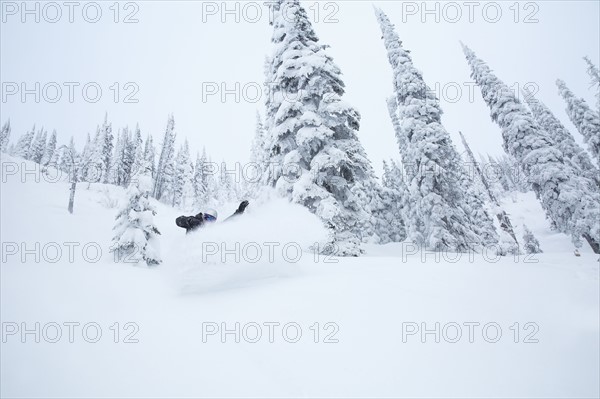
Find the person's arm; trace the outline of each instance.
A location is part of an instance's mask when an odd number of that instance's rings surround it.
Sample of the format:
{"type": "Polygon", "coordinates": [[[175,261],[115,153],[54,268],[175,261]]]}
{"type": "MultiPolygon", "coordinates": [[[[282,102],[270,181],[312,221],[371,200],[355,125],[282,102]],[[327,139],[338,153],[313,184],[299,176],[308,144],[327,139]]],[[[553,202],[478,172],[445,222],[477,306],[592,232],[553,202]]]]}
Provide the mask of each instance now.
{"type": "Polygon", "coordinates": [[[236,216],[243,214],[246,208],[249,204],[250,203],[246,200],[245,200],[241,202],[238,208],[231,216],[224,220],[225,221],[226,221],[235,217],[236,216]]]}
{"type": "Polygon", "coordinates": [[[201,213],[195,216],[181,216],[176,219],[176,224],[178,227],[185,228],[187,232],[188,231],[192,230],[198,227],[203,224],[204,220],[203,222],[202,214],[201,213]]]}

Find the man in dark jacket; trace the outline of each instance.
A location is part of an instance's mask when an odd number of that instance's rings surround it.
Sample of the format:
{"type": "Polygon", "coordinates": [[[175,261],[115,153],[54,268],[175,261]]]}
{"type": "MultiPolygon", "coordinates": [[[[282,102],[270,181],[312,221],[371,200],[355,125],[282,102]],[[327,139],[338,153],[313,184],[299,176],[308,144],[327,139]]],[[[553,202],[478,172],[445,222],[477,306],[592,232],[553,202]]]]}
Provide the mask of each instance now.
{"type": "MultiPolygon", "coordinates": [[[[176,225],[182,228],[186,228],[186,234],[199,228],[203,226],[207,223],[212,223],[216,222],[218,214],[216,210],[212,209],[208,209],[194,216],[181,216],[176,219],[176,225]]],[[[229,217],[225,221],[243,213],[250,202],[245,200],[241,202],[237,210],[229,217]]]]}

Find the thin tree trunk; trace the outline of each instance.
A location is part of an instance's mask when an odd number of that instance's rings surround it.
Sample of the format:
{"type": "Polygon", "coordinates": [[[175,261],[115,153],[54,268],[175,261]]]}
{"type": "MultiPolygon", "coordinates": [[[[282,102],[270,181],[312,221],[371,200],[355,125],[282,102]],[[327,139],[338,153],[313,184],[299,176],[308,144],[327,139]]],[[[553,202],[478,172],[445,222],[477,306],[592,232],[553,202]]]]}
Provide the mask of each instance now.
{"type": "Polygon", "coordinates": [[[589,235],[588,233],[584,233],[583,236],[586,240],[592,249],[595,254],[600,254],[600,243],[589,235]]]}
{"type": "Polygon", "coordinates": [[[77,181],[73,181],[71,184],[69,201],[68,208],[69,213],[72,214],[73,212],[74,201],[75,195],[77,181]]]}

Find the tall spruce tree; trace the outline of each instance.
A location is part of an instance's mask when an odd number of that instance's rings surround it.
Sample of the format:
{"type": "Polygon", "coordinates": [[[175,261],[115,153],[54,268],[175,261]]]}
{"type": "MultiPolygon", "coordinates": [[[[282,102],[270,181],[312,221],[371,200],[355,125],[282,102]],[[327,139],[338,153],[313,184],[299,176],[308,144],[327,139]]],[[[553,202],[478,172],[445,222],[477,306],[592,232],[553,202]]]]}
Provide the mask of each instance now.
{"type": "Polygon", "coordinates": [[[42,159],[46,148],[47,134],[43,127],[36,133],[33,141],[32,141],[29,155],[29,159],[36,163],[41,164],[42,159]]]}
{"type": "Polygon", "coordinates": [[[156,164],[155,160],[156,152],[153,141],[153,137],[151,135],[147,135],[146,141],[144,147],[144,159],[147,161],[153,181],[155,180],[156,170],[156,164]]]}
{"type": "Polygon", "coordinates": [[[549,218],[559,231],[570,234],[575,246],[581,246],[581,237],[585,238],[588,243],[596,253],[600,253],[600,208],[600,196],[589,188],[594,183],[577,173],[556,146],[555,142],[550,139],[526,108],[515,95],[510,88],[494,75],[488,65],[476,57],[475,53],[463,44],[463,49],[472,72],[471,76],[480,87],[483,98],[490,108],[492,120],[498,123],[502,130],[505,151],[514,157],[519,163],[523,172],[549,218]]]}
{"type": "Polygon", "coordinates": [[[380,217],[376,212],[370,213],[369,207],[379,208],[381,190],[378,186],[371,166],[357,136],[361,115],[353,108],[341,100],[345,90],[340,71],[326,51],[326,47],[320,43],[305,10],[297,0],[278,0],[273,7],[273,31],[272,42],[273,54],[266,69],[266,84],[270,87],[267,102],[266,125],[267,135],[265,145],[269,166],[265,173],[265,182],[292,201],[303,205],[318,216],[330,230],[331,234],[327,243],[318,249],[321,253],[333,253],[344,256],[356,256],[361,253],[360,242],[374,234],[374,220],[380,217]]]}
{"type": "Polygon", "coordinates": [[[0,152],[7,152],[10,139],[11,132],[10,119],[8,119],[2,126],[0,130],[0,152]]]}
{"type": "Polygon", "coordinates": [[[14,149],[14,154],[11,154],[22,158],[28,160],[30,159],[31,149],[32,143],[34,139],[35,131],[35,124],[31,131],[27,132],[19,138],[14,149]]]}
{"type": "Polygon", "coordinates": [[[112,163],[113,148],[114,146],[113,142],[114,138],[112,131],[112,123],[108,122],[107,112],[100,132],[99,140],[97,144],[98,146],[96,150],[101,167],[101,182],[106,184],[110,182],[110,178],[112,163]]]}
{"type": "Polygon", "coordinates": [[[170,115],[167,124],[163,140],[161,152],[156,170],[153,192],[153,196],[158,200],[163,200],[163,196],[165,202],[169,202],[173,194],[173,181],[175,177],[175,143],[176,135],[174,131],[175,124],[173,115],[170,115]]]}
{"type": "Polygon", "coordinates": [[[590,151],[600,166],[600,117],[598,113],[592,110],[582,98],[576,98],[572,91],[568,89],[564,81],[558,79],[556,83],[559,89],[559,93],[563,98],[567,105],[566,111],[570,119],[582,136],[590,151]]]}
{"type": "Polygon", "coordinates": [[[57,146],[57,133],[54,129],[49,139],[45,149],[44,154],[41,161],[42,165],[46,166],[50,164],[54,156],[57,146]]]}
{"type": "Polygon", "coordinates": [[[492,205],[501,229],[507,234],[509,235],[512,240],[512,247],[507,247],[505,251],[501,251],[507,254],[517,254],[520,252],[519,245],[513,226],[507,213],[501,206],[493,191],[491,186],[486,176],[480,166],[477,162],[474,155],[463,134],[459,132],[463,145],[465,148],[468,159],[474,170],[475,174],[479,180],[492,205]]]}
{"type": "Polygon", "coordinates": [[[191,183],[193,176],[193,166],[190,159],[189,146],[187,138],[180,147],[175,160],[176,164],[175,169],[176,171],[173,182],[173,193],[172,206],[175,207],[184,209],[187,204],[187,200],[191,195],[192,188],[191,183]]]}
{"type": "Polygon", "coordinates": [[[441,111],[438,100],[423,80],[422,74],[413,65],[411,57],[402,45],[393,25],[383,11],[376,9],[376,14],[383,36],[384,42],[393,71],[393,78],[397,109],[393,109],[393,102],[388,101],[388,107],[391,112],[404,168],[406,169],[409,201],[406,221],[409,239],[428,249],[440,250],[465,251],[498,244],[498,237],[491,218],[485,209],[483,200],[471,186],[459,155],[441,121],[441,111]]]}
{"type": "Polygon", "coordinates": [[[574,138],[568,130],[550,110],[547,106],[530,93],[524,91],[523,95],[535,119],[546,133],[550,139],[556,143],[556,147],[563,153],[565,160],[569,161],[574,168],[589,179],[596,182],[596,186],[600,187],[600,173],[598,169],[592,162],[587,152],[576,143],[574,138]]]}
{"type": "Polygon", "coordinates": [[[201,156],[197,154],[195,163],[193,180],[194,196],[194,207],[197,209],[202,209],[207,207],[211,202],[211,188],[210,179],[212,178],[207,167],[208,159],[204,148],[201,156]]]}
{"type": "MultiPolygon", "coordinates": [[[[149,166],[146,160],[145,155],[145,149],[140,129],[138,124],[136,124],[136,128],[132,138],[130,142],[129,153],[131,165],[130,173],[130,177],[129,181],[131,182],[134,177],[143,169],[145,170],[149,166]]],[[[152,174],[150,169],[150,176],[152,179],[152,174]]]]}
{"type": "Polygon", "coordinates": [[[584,59],[588,67],[587,70],[589,76],[591,80],[591,87],[595,90],[596,104],[596,112],[600,112],[600,69],[592,63],[592,62],[587,55],[584,59]]]}

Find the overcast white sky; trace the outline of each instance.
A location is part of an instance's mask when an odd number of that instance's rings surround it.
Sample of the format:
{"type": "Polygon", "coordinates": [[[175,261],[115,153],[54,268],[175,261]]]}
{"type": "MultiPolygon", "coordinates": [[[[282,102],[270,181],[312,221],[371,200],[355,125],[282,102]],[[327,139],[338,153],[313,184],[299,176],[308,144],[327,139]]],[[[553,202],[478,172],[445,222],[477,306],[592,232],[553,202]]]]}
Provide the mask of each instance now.
{"type": "MultiPolygon", "coordinates": [[[[237,82],[250,88],[262,85],[264,57],[270,53],[269,9],[261,2],[239,2],[238,23],[234,14],[222,15],[223,2],[177,1],[119,2],[119,23],[115,23],[115,2],[98,2],[103,13],[97,23],[86,22],[84,15],[90,20],[95,17],[95,5],[81,1],[73,10],[73,23],[69,23],[69,7],[58,1],[63,16],[55,24],[46,21],[55,18],[56,8],[39,2],[40,21],[36,23],[34,14],[23,15],[21,2],[2,1],[2,19],[0,34],[2,95],[1,122],[10,117],[14,138],[35,124],[59,132],[59,141],[66,142],[72,134],[81,146],[88,132],[93,134],[107,111],[114,129],[139,122],[143,133],[151,133],[159,142],[169,114],[174,112],[178,137],[187,137],[194,151],[206,147],[213,160],[246,161],[254,132],[256,109],[263,113],[263,98],[256,102],[242,98],[238,104],[230,94],[223,103],[218,93],[203,100],[203,85],[214,83],[233,89],[237,82]],[[52,81],[62,86],[62,97],[55,103],[50,103],[43,96],[38,104],[30,94],[22,102],[20,93],[8,96],[7,90],[24,82],[31,90],[38,81],[41,87],[52,81]],[[97,103],[87,102],[82,94],[82,85],[95,81],[103,91],[97,103]],[[124,86],[132,81],[140,89],[133,97],[138,103],[124,103],[125,96],[133,92],[132,86],[124,86]],[[65,82],[78,82],[72,103],[65,82]],[[114,99],[114,82],[120,86],[118,103],[114,99]],[[139,22],[126,24],[122,22],[128,14],[139,22]]],[[[464,2],[426,2],[431,14],[424,14],[423,2],[376,1],[304,1],[322,43],[331,45],[330,53],[342,70],[347,88],[345,99],[362,113],[360,138],[378,172],[382,159],[397,156],[397,148],[385,102],[392,89],[390,68],[372,6],[377,5],[388,13],[404,43],[430,86],[447,87],[447,95],[442,95],[443,121],[461,151],[457,130],[463,130],[475,152],[502,153],[500,130],[491,120],[478,88],[471,89],[469,71],[459,44],[460,39],[486,61],[508,85],[521,88],[529,82],[539,89],[538,96],[575,132],[564,112],[564,105],[554,85],[556,78],[563,78],[573,91],[593,105],[595,101],[582,57],[587,54],[597,65],[599,60],[599,1],[473,2],[472,9],[464,2]],[[456,86],[462,91],[457,99],[456,86]]],[[[47,99],[56,96],[52,86],[48,86],[47,99]]],[[[228,9],[234,9],[236,3],[228,2],[228,9]]],[[[36,2],[28,2],[28,7],[34,9],[36,2]]],[[[250,90],[246,93],[253,97],[256,91],[250,90]]]]}

